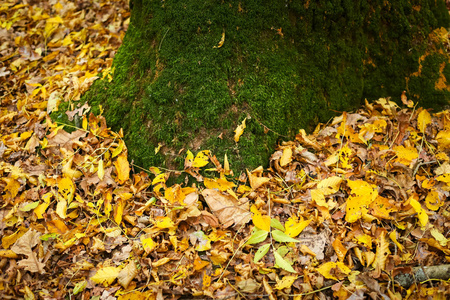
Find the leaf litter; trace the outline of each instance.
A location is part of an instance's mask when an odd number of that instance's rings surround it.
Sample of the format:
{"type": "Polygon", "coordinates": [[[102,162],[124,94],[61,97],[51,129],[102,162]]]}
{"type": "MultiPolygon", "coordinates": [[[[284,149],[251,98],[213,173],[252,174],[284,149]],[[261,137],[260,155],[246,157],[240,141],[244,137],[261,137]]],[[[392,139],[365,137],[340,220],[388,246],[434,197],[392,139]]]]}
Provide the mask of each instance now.
{"type": "MultiPolygon", "coordinates": [[[[269,169],[258,168],[234,177],[225,156],[224,167],[210,151],[186,152],[185,170],[173,171],[155,167],[143,173],[129,162],[122,132],[111,132],[103,117],[89,114],[89,106],[77,106],[80,96],[96,78],[113,79],[112,59],[122,40],[129,21],[126,1],[68,2],[62,0],[43,3],[5,1],[0,5],[1,79],[0,202],[0,298],[57,299],[75,296],[81,299],[158,299],[187,297],[230,299],[254,299],[267,296],[271,299],[356,298],[424,299],[431,295],[445,299],[449,293],[448,279],[450,216],[449,200],[450,182],[450,111],[434,113],[418,107],[403,93],[400,99],[404,108],[389,99],[381,98],[352,113],[344,113],[327,124],[320,124],[311,135],[301,129],[294,141],[281,143],[271,157],[269,169]],[[68,125],[53,122],[49,116],[63,100],[70,103],[68,116],[81,118],[81,126],[68,134],[68,125]],[[183,173],[198,180],[191,186],[179,184],[168,186],[168,178],[183,173]],[[420,271],[420,275],[405,283],[403,278],[420,271]],[[206,178],[204,170],[215,173],[217,177],[206,178]]],[[[235,142],[245,138],[245,119],[236,129],[235,142]]]]}

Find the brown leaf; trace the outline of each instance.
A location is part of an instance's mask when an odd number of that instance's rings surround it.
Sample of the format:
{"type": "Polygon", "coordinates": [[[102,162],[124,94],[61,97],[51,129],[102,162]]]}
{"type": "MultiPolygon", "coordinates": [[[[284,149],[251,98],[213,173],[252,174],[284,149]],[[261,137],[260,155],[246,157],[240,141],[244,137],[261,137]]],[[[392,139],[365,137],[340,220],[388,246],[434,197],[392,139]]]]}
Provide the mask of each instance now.
{"type": "Polygon", "coordinates": [[[45,271],[44,270],[45,264],[41,262],[33,251],[32,248],[36,246],[39,241],[40,233],[32,229],[28,230],[23,236],[18,239],[10,249],[17,254],[22,254],[28,256],[28,257],[18,262],[18,265],[28,271],[33,272],[38,272],[44,275],[45,271]]]}
{"type": "Polygon", "coordinates": [[[224,194],[219,191],[212,189],[206,189],[202,191],[202,194],[209,207],[215,216],[217,216],[219,220],[225,228],[235,224],[235,226],[239,226],[245,224],[251,219],[251,215],[249,211],[249,202],[241,203],[233,197],[227,194],[224,194]]]}
{"type": "Polygon", "coordinates": [[[119,284],[123,286],[121,287],[127,288],[131,281],[135,278],[138,273],[138,270],[134,261],[130,261],[130,263],[120,271],[117,277],[119,284]]]}

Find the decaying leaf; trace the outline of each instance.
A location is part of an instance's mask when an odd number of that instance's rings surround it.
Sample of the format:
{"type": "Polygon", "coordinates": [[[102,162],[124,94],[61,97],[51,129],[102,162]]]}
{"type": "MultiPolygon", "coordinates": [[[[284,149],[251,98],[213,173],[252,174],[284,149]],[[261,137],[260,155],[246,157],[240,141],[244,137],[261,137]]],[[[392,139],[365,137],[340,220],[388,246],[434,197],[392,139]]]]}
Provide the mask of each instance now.
{"type": "Polygon", "coordinates": [[[28,271],[35,273],[35,272],[43,274],[45,271],[44,269],[45,265],[35,252],[34,253],[33,248],[37,245],[39,241],[40,233],[32,229],[30,229],[23,235],[17,240],[11,248],[12,251],[17,254],[22,254],[28,257],[23,259],[18,262],[18,266],[23,268],[28,271]]]}
{"type": "Polygon", "coordinates": [[[249,209],[249,203],[245,202],[241,203],[233,197],[216,190],[212,189],[204,189],[202,194],[206,202],[213,213],[218,218],[221,223],[225,228],[235,224],[235,226],[240,226],[246,223],[251,219],[251,215],[249,209]]]}
{"type": "Polygon", "coordinates": [[[125,288],[127,288],[131,281],[137,276],[138,272],[137,266],[136,265],[134,261],[131,261],[118,273],[117,278],[119,284],[125,288]]]}

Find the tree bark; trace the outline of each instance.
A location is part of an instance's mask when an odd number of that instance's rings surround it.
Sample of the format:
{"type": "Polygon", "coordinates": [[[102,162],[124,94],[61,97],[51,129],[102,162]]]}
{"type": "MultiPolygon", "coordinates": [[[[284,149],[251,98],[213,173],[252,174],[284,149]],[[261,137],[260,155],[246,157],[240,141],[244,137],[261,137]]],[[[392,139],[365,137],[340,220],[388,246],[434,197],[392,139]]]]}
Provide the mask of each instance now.
{"type": "Polygon", "coordinates": [[[116,129],[123,128],[131,156],[137,164],[146,167],[154,165],[172,167],[183,162],[185,155],[181,150],[212,150],[221,160],[226,153],[235,171],[267,163],[269,155],[277,142],[293,137],[300,128],[312,129],[320,121],[325,122],[338,111],[347,111],[358,107],[364,100],[390,96],[397,100],[405,89],[409,97],[420,101],[420,105],[436,108],[448,103],[450,72],[448,58],[437,43],[432,43],[429,35],[434,29],[449,26],[449,17],[444,0],[394,0],[390,1],[340,0],[295,1],[287,0],[266,1],[210,0],[165,1],[133,0],[132,19],[124,41],[114,61],[115,72],[113,82],[97,81],[85,96],[95,110],[102,104],[109,125],[116,129]],[[234,139],[234,130],[245,118],[247,128],[237,144],[234,139]]]}

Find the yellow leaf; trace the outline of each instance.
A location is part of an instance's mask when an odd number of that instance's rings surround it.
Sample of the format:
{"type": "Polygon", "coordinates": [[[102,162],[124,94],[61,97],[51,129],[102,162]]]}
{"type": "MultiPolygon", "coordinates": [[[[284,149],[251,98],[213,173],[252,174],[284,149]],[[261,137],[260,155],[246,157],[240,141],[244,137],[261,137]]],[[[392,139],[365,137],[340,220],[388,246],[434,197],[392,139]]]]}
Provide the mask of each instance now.
{"type": "Polygon", "coordinates": [[[116,223],[119,227],[122,221],[124,206],[124,202],[122,199],[118,199],[115,206],[114,207],[114,220],[116,223]]]}
{"type": "Polygon", "coordinates": [[[165,183],[167,178],[166,179],[167,174],[166,173],[162,173],[158,175],[153,179],[152,184],[153,185],[155,185],[161,183],[165,183]]]}
{"type": "Polygon", "coordinates": [[[223,251],[220,251],[216,249],[214,249],[210,251],[210,258],[211,262],[215,265],[223,265],[227,260],[231,253],[223,251]]]}
{"type": "Polygon", "coordinates": [[[150,253],[156,248],[157,244],[158,243],[155,243],[151,237],[146,237],[146,235],[141,235],[140,239],[145,252],[148,254],[150,253]]]}
{"type": "Polygon", "coordinates": [[[206,178],[204,180],[205,187],[209,189],[217,189],[221,191],[225,191],[232,188],[236,186],[233,182],[228,182],[225,178],[213,179],[215,180],[206,178]]]}
{"type": "Polygon", "coordinates": [[[449,156],[445,153],[444,152],[440,152],[435,155],[435,156],[437,160],[442,161],[448,162],[450,160],[449,156]]]}
{"type": "Polygon", "coordinates": [[[397,146],[392,149],[396,152],[397,156],[397,157],[396,161],[407,166],[409,166],[412,161],[412,160],[417,159],[419,155],[417,149],[414,147],[397,146]]]}
{"type": "Polygon", "coordinates": [[[88,123],[87,118],[85,115],[83,115],[82,126],[83,129],[86,130],[87,130],[88,123]]]}
{"type": "Polygon", "coordinates": [[[358,242],[358,243],[362,244],[369,249],[372,249],[372,237],[366,234],[364,234],[357,236],[356,239],[358,242]]]}
{"type": "Polygon", "coordinates": [[[194,270],[198,271],[209,265],[211,263],[208,261],[201,260],[198,256],[194,261],[193,264],[194,270]]]}
{"type": "Polygon", "coordinates": [[[450,148],[450,130],[445,130],[443,131],[439,131],[436,136],[436,138],[435,138],[438,143],[438,147],[440,150],[444,150],[450,148]]]}
{"type": "Polygon", "coordinates": [[[191,167],[192,167],[192,165],[194,157],[192,152],[188,150],[187,151],[187,155],[185,159],[185,164],[184,168],[187,169],[191,167]]]}
{"type": "Polygon", "coordinates": [[[450,185],[450,173],[446,173],[441,175],[440,175],[437,177],[436,178],[437,181],[444,182],[448,185],[450,185]]]}
{"type": "Polygon", "coordinates": [[[431,123],[431,116],[428,111],[424,109],[419,113],[417,121],[418,128],[420,131],[420,132],[424,133],[427,126],[427,125],[431,123]]]}
{"type": "Polygon", "coordinates": [[[54,6],[53,4],[53,9],[59,12],[62,8],[63,10],[63,5],[59,2],[57,2],[54,6]]]}
{"type": "Polygon", "coordinates": [[[221,39],[218,44],[219,45],[212,47],[215,48],[221,48],[223,46],[225,39],[225,31],[223,31],[221,38],[221,39]]]}
{"type": "Polygon", "coordinates": [[[70,178],[64,177],[65,178],[61,178],[58,182],[58,190],[59,198],[64,198],[69,203],[71,203],[73,199],[75,191],[75,186],[73,182],[70,178]]]}
{"type": "Polygon", "coordinates": [[[324,195],[328,195],[333,194],[339,191],[340,185],[342,182],[342,178],[337,176],[332,176],[323,180],[318,183],[317,188],[322,190],[324,195]]]}
{"type": "Polygon", "coordinates": [[[20,227],[17,231],[10,235],[7,235],[2,237],[2,247],[5,249],[7,249],[12,245],[21,237],[28,231],[28,229],[24,227],[20,227]]]}
{"type": "Polygon", "coordinates": [[[92,281],[98,284],[102,284],[106,287],[112,284],[113,282],[117,277],[122,268],[119,267],[105,267],[98,270],[95,275],[90,278],[92,281]]]}
{"type": "Polygon", "coordinates": [[[345,247],[340,240],[340,239],[336,238],[333,242],[332,245],[333,249],[334,249],[337,256],[340,261],[344,261],[346,254],[348,250],[345,247]]]}
{"type": "Polygon", "coordinates": [[[155,222],[155,226],[161,229],[172,228],[175,226],[175,225],[172,220],[168,217],[158,217],[160,218],[156,218],[155,222]]]}
{"type": "Polygon", "coordinates": [[[162,146],[161,142],[160,144],[159,142],[158,145],[154,150],[155,154],[157,154],[160,150],[162,146]]]}
{"type": "Polygon", "coordinates": [[[103,180],[105,174],[104,167],[103,159],[100,159],[99,163],[98,164],[98,169],[97,174],[100,180],[103,180]]]}
{"type": "Polygon", "coordinates": [[[277,277],[277,283],[275,287],[276,289],[281,290],[286,288],[290,288],[294,282],[298,277],[296,276],[292,276],[288,275],[286,276],[285,276],[280,280],[279,281],[277,277]]]}
{"type": "Polygon", "coordinates": [[[62,98],[61,94],[57,91],[55,91],[51,93],[49,99],[47,103],[47,113],[49,114],[53,111],[58,111],[58,106],[62,98]]]}
{"type": "Polygon", "coordinates": [[[353,167],[350,163],[350,160],[353,153],[352,149],[351,149],[346,145],[342,147],[339,152],[339,159],[343,168],[347,169],[351,169],[353,167]]]}
{"type": "Polygon", "coordinates": [[[111,158],[113,158],[120,154],[122,151],[125,144],[124,144],[123,140],[119,140],[119,145],[112,152],[111,158]]]}
{"type": "Polygon", "coordinates": [[[375,255],[376,257],[375,253],[374,253],[370,251],[367,251],[363,253],[365,258],[366,264],[366,266],[370,266],[374,261],[375,259],[375,255]]]}
{"type": "Polygon", "coordinates": [[[371,209],[371,215],[372,215],[377,218],[388,219],[386,220],[393,219],[392,215],[391,217],[389,212],[393,212],[399,210],[395,207],[396,206],[388,201],[390,200],[386,198],[378,195],[376,198],[369,206],[371,209]]]}
{"type": "Polygon", "coordinates": [[[285,223],[285,233],[289,236],[293,238],[299,235],[309,224],[312,220],[313,219],[307,220],[301,220],[299,223],[298,220],[295,216],[291,216],[285,223]]]}
{"type": "Polygon", "coordinates": [[[292,161],[292,148],[288,147],[283,150],[282,156],[280,160],[280,166],[284,167],[292,161]]]}
{"type": "Polygon", "coordinates": [[[211,249],[211,241],[207,235],[202,231],[197,231],[193,233],[191,233],[190,238],[192,238],[196,240],[196,244],[195,249],[197,251],[206,251],[211,249]]]}
{"type": "Polygon", "coordinates": [[[192,167],[196,168],[200,168],[208,164],[209,160],[209,150],[203,150],[197,154],[192,164],[192,167]]]}
{"type": "Polygon", "coordinates": [[[234,132],[235,132],[235,134],[234,138],[235,142],[239,142],[240,137],[243,133],[245,128],[246,128],[246,123],[245,125],[246,119],[247,118],[245,118],[240,125],[238,125],[234,132]]]}
{"type": "Polygon", "coordinates": [[[312,200],[319,206],[321,206],[327,208],[328,208],[328,205],[325,199],[325,197],[323,191],[320,189],[314,189],[310,190],[312,200]]]}
{"type": "Polygon", "coordinates": [[[443,199],[441,200],[437,191],[433,190],[429,192],[428,193],[425,199],[425,203],[427,208],[434,211],[437,211],[444,203],[443,199]]]}
{"type": "Polygon", "coordinates": [[[252,214],[253,212],[252,218],[253,224],[258,228],[269,232],[270,230],[270,223],[271,219],[270,216],[264,215],[266,216],[262,216],[258,209],[257,209],[255,205],[252,205],[251,210],[252,214]]]}
{"type": "Polygon", "coordinates": [[[122,184],[128,180],[129,178],[130,169],[126,154],[122,154],[117,157],[117,159],[114,163],[118,175],[116,179],[116,181],[120,184],[122,184]]]}
{"type": "Polygon", "coordinates": [[[350,180],[347,180],[347,184],[351,189],[350,195],[347,200],[346,211],[346,215],[345,220],[350,223],[354,222],[367,214],[369,206],[376,198],[378,194],[376,187],[371,186],[370,184],[362,180],[358,180],[354,181],[350,180]]]}
{"type": "Polygon", "coordinates": [[[153,263],[152,262],[152,267],[158,267],[163,265],[169,262],[171,259],[167,257],[164,257],[153,263]]]}
{"type": "Polygon", "coordinates": [[[313,251],[309,248],[309,247],[304,244],[301,245],[299,250],[305,255],[312,255],[310,256],[315,257],[318,255],[313,251]]]}
{"type": "Polygon", "coordinates": [[[230,168],[229,162],[227,156],[227,154],[225,154],[224,159],[224,169],[226,174],[227,174],[231,171],[230,168]]]}
{"type": "Polygon", "coordinates": [[[449,239],[445,238],[445,236],[435,228],[432,228],[430,231],[431,234],[435,240],[439,242],[439,243],[442,247],[446,247],[448,243],[449,239]]]}
{"type": "Polygon", "coordinates": [[[384,271],[387,258],[390,253],[389,247],[389,243],[385,237],[386,233],[387,232],[383,231],[377,240],[377,246],[376,250],[375,259],[372,265],[375,268],[379,267],[381,271],[383,269],[384,271]]]}
{"type": "Polygon", "coordinates": [[[65,165],[64,165],[62,169],[62,173],[67,177],[72,178],[76,178],[74,179],[81,177],[83,174],[79,171],[75,169],[72,169],[72,167],[74,156],[71,156],[65,165]]]}
{"type": "Polygon", "coordinates": [[[21,185],[20,184],[16,179],[12,178],[5,177],[1,179],[7,183],[7,184],[4,189],[7,193],[6,194],[6,199],[12,200],[17,196],[19,189],[21,185]]]}
{"type": "Polygon", "coordinates": [[[351,271],[344,263],[340,262],[334,263],[336,262],[327,262],[318,267],[317,270],[318,272],[328,279],[338,280],[342,280],[345,276],[343,275],[349,275],[351,271]],[[334,276],[334,275],[338,276],[338,278],[334,276]],[[337,268],[338,272],[335,271],[337,268]]]}
{"type": "Polygon", "coordinates": [[[67,206],[73,199],[75,190],[75,186],[70,178],[64,177],[58,181],[58,201],[56,209],[56,213],[63,219],[64,219],[68,216],[66,214],[67,210],[67,206]]]}
{"type": "Polygon", "coordinates": [[[417,213],[417,217],[421,226],[421,227],[425,227],[425,226],[428,222],[428,216],[426,212],[422,207],[420,203],[416,200],[414,195],[409,198],[409,200],[410,204],[416,212],[417,213]]]}
{"type": "Polygon", "coordinates": [[[261,186],[266,183],[270,181],[270,178],[263,177],[259,177],[255,174],[251,173],[247,170],[247,172],[249,179],[251,188],[254,190],[258,189],[261,186]]]}
{"type": "Polygon", "coordinates": [[[402,252],[404,248],[402,244],[400,244],[397,240],[397,234],[396,230],[390,232],[389,237],[397,246],[399,248],[400,252],[402,252]]]}
{"type": "Polygon", "coordinates": [[[43,219],[43,215],[46,211],[49,205],[50,205],[50,201],[53,196],[53,193],[51,192],[47,192],[49,193],[43,194],[41,198],[44,202],[40,204],[35,208],[33,212],[36,214],[37,219],[43,219]]]}

